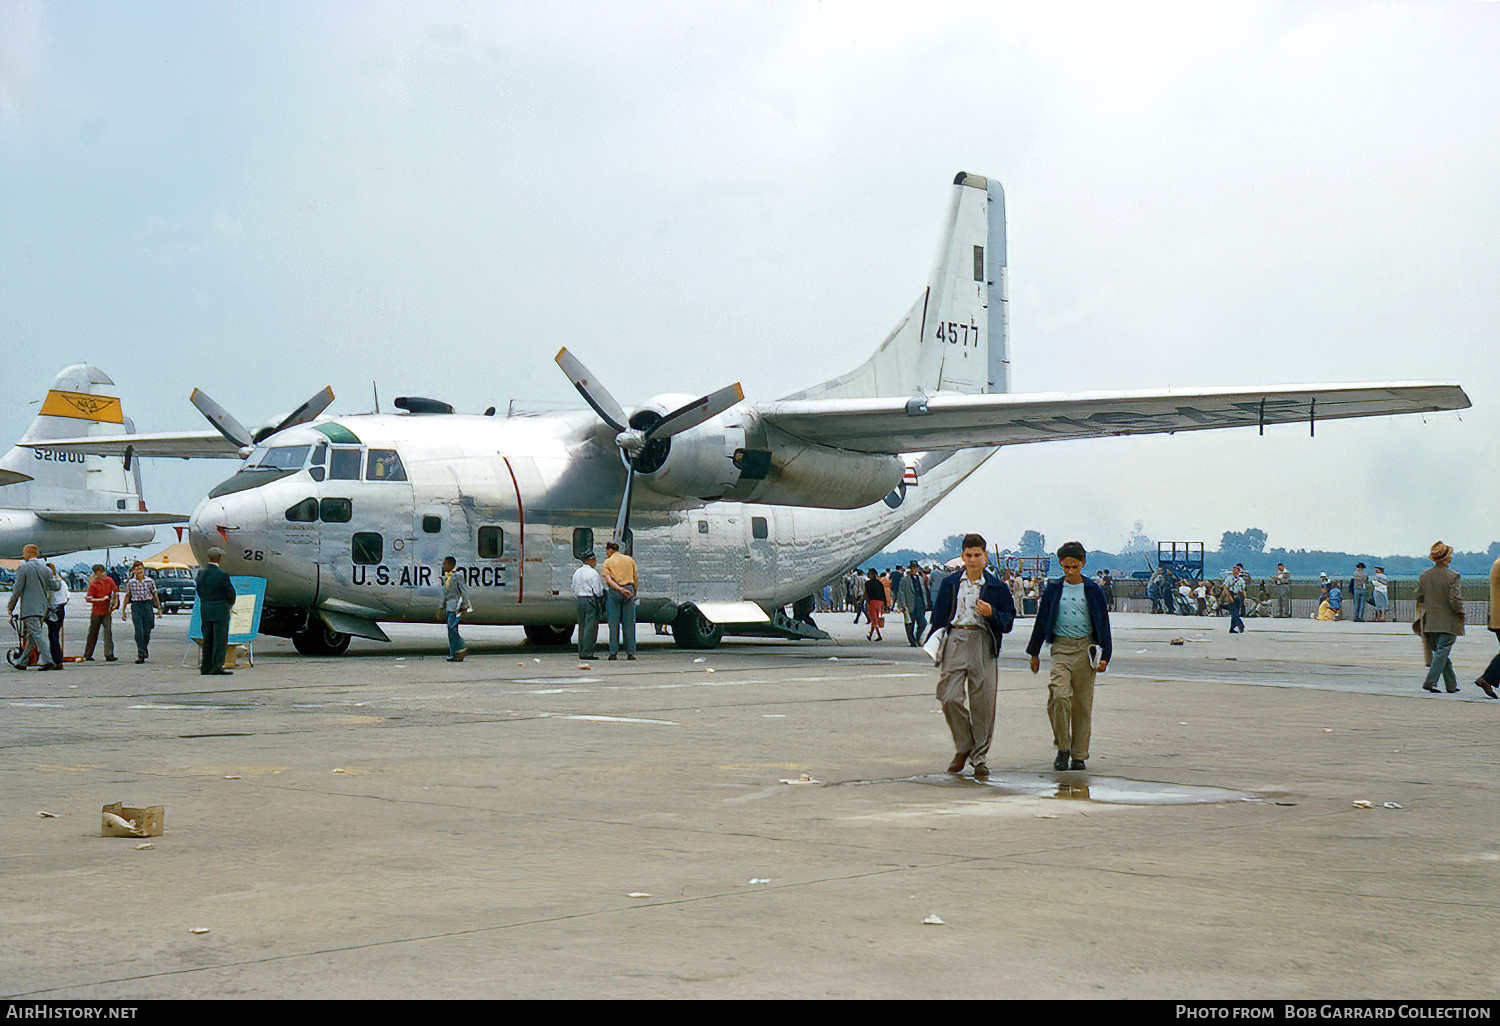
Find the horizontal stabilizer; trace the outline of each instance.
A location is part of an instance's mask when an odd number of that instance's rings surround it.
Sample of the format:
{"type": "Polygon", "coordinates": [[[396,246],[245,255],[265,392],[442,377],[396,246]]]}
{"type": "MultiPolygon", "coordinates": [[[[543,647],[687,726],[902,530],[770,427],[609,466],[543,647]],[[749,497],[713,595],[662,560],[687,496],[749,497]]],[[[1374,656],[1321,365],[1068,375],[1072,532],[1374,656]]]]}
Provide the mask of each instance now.
{"type": "Polygon", "coordinates": [[[21,483],[34,480],[34,478],[29,475],[16,471],[0,468],[0,486],[21,483]]]}
{"type": "Polygon", "coordinates": [[[32,443],[30,447],[64,452],[76,452],[104,456],[123,456],[129,448],[135,456],[153,457],[242,459],[244,454],[239,447],[216,431],[198,431],[61,438],[32,443]]]}
{"type": "Polygon", "coordinates": [[[35,515],[42,520],[59,524],[81,524],[116,527],[132,527],[188,523],[190,516],[182,514],[143,511],[79,511],[35,510],[35,515]]]}
{"type": "Polygon", "coordinates": [[[888,454],[1085,438],[1297,423],[1315,425],[1324,420],[1462,410],[1472,405],[1461,387],[1453,383],[1388,382],[1359,384],[1278,386],[1264,389],[1227,388],[1193,392],[1173,390],[1105,393],[939,394],[927,397],[800,399],[758,404],[755,411],[769,424],[807,441],[858,452],[888,454]]]}

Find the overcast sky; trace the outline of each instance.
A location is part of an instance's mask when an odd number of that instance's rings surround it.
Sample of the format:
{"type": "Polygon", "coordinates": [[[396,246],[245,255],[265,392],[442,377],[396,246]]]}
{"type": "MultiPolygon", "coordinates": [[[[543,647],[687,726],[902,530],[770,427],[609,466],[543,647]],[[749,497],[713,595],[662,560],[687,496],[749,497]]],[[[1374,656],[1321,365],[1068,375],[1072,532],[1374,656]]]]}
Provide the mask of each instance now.
{"type": "MultiPolygon", "coordinates": [[[[552,354],[566,344],[627,404],[664,391],[701,393],[739,379],[751,398],[776,398],[864,361],[924,287],[956,171],[998,177],[1008,193],[1013,388],[1046,391],[1421,379],[1460,381],[1475,405],[1464,413],[1270,429],[1029,446],[1004,450],[902,539],[918,549],[969,529],[1011,546],[1027,528],[1101,548],[1119,548],[1138,519],[1153,538],[1217,540],[1225,529],[1264,528],[1272,545],[1419,554],[1437,538],[1470,550],[1500,538],[1500,3],[1099,3],[525,2],[4,2],[0,4],[0,338],[6,365],[0,439],[18,438],[58,369],[86,359],[113,376],[140,431],[205,426],[185,397],[200,386],[247,422],[266,421],[331,383],[339,412],[363,412],[400,394],[437,396],[473,413],[515,399],[577,403],[552,354]]],[[[233,464],[149,461],[145,486],[152,508],[188,510],[233,464]]]]}

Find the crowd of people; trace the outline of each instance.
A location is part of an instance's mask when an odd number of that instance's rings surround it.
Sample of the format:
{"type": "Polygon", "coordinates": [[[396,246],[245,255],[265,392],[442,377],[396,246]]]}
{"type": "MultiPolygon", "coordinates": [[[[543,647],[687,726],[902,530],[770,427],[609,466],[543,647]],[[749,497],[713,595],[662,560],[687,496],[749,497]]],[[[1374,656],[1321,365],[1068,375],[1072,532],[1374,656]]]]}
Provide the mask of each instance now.
{"type": "MultiPolygon", "coordinates": [[[[7,609],[18,630],[17,669],[24,669],[34,661],[40,671],[62,670],[64,661],[64,627],[71,590],[67,574],[41,559],[39,548],[34,544],[23,547],[23,561],[15,572],[7,609]]],[[[83,593],[89,609],[89,625],[80,662],[93,662],[101,641],[104,662],[116,662],[112,623],[114,611],[120,611],[122,621],[133,621],[137,665],[148,662],[150,641],[163,602],[143,562],[135,561],[123,581],[102,564],[94,564],[83,593]]],[[[219,565],[222,549],[208,549],[209,565],[199,572],[196,582],[203,636],[201,673],[227,675],[233,673],[223,669],[230,611],[236,597],[228,576],[219,565]]]]}
{"type": "MultiPolygon", "coordinates": [[[[1292,575],[1280,562],[1272,578],[1256,581],[1240,563],[1215,580],[1178,575],[1168,568],[1157,568],[1148,580],[1146,590],[1152,613],[1206,616],[1228,615],[1236,593],[1244,594],[1244,616],[1287,618],[1293,617],[1292,575]]],[[[1368,569],[1363,562],[1356,564],[1348,581],[1331,579],[1325,571],[1318,575],[1318,601],[1309,619],[1337,621],[1347,619],[1357,622],[1384,622],[1390,619],[1395,589],[1383,566],[1368,569]]]]}

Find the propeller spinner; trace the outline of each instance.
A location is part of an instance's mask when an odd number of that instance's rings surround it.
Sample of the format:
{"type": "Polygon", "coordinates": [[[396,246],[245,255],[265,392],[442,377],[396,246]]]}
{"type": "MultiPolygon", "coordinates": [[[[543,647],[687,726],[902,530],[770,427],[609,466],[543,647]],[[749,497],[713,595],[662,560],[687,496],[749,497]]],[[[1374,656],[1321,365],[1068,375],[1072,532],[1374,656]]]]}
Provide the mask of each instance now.
{"type": "Polygon", "coordinates": [[[616,434],[615,439],[627,476],[615,528],[615,538],[624,546],[626,542],[633,491],[634,477],[651,443],[682,433],[719,415],[743,400],[743,390],[738,382],[697,399],[670,412],[643,428],[631,427],[624,409],[586,367],[564,347],[557,353],[556,361],[585,401],[616,434]]]}

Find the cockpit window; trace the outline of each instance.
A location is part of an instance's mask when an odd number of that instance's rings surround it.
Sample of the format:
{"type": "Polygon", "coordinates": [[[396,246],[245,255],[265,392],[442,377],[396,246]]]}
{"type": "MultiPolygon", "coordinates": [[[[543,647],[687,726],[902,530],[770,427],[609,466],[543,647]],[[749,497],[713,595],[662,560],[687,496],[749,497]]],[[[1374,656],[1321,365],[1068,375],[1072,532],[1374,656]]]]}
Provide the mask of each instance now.
{"type": "Polygon", "coordinates": [[[359,480],[362,460],[360,449],[335,447],[332,451],[329,476],[330,480],[359,480]]]}
{"type": "Polygon", "coordinates": [[[366,480],[375,481],[405,481],[406,477],[402,463],[395,450],[373,448],[369,450],[366,472],[366,480]]]}
{"type": "Polygon", "coordinates": [[[310,449],[308,445],[295,446],[274,447],[267,450],[258,464],[259,467],[287,470],[296,470],[301,468],[306,461],[310,449]]]}

